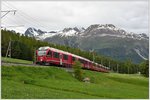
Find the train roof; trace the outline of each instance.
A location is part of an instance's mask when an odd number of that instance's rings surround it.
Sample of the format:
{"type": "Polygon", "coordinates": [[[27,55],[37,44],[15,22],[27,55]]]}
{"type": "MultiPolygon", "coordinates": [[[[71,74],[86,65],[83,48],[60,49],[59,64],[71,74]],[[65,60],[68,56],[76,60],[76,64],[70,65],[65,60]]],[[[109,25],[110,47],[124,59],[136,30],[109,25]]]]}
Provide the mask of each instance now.
{"type": "Polygon", "coordinates": [[[64,51],[54,48],[46,46],[45,47],[41,47],[37,50],[47,50],[48,49],[53,50],[57,52],[60,52],[66,54],[71,55],[80,59],[87,60],[85,61],[93,62],[91,61],[90,60],[77,55],[64,51]]]}

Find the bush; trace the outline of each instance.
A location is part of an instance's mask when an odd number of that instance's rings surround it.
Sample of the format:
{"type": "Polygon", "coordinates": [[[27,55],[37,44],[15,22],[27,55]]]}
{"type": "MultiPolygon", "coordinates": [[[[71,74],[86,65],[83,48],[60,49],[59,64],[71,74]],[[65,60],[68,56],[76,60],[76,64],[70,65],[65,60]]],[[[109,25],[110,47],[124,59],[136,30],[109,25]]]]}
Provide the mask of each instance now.
{"type": "Polygon", "coordinates": [[[74,72],[75,78],[79,80],[80,81],[82,81],[83,77],[83,73],[82,69],[81,65],[82,66],[80,62],[79,61],[75,61],[73,65],[74,72]]]}
{"type": "Polygon", "coordinates": [[[139,67],[140,65],[140,68],[141,72],[144,76],[149,77],[149,60],[147,60],[143,61],[142,63],[140,63],[139,67]]]}

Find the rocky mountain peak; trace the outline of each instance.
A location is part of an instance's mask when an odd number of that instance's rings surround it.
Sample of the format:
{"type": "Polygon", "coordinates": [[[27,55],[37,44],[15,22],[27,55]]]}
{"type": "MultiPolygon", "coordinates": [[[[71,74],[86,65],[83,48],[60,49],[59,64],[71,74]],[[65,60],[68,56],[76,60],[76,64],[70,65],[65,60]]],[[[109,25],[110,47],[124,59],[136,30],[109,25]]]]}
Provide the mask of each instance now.
{"type": "Polygon", "coordinates": [[[95,24],[91,25],[86,29],[82,27],[76,27],[70,28],[72,27],[64,28],[63,30],[57,31],[52,31],[48,32],[40,30],[41,29],[36,29],[32,27],[30,27],[26,30],[25,35],[31,37],[36,37],[41,38],[42,36],[42,40],[49,37],[57,35],[62,36],[67,36],[65,37],[72,36],[70,37],[80,35],[84,37],[84,36],[86,37],[90,36],[91,37],[104,37],[108,36],[122,38],[127,38],[140,39],[138,40],[144,39],[148,40],[149,39],[148,35],[144,33],[140,34],[136,34],[132,32],[127,32],[123,29],[119,28],[112,24],[95,24]]]}
{"type": "Polygon", "coordinates": [[[83,27],[74,27],[73,29],[77,31],[78,32],[84,32],[85,30],[85,28],[83,27]]]}
{"type": "Polygon", "coordinates": [[[30,27],[25,31],[25,35],[31,37],[32,37],[44,34],[47,32],[45,31],[41,31],[43,30],[32,28],[34,27],[30,27]]]}
{"type": "Polygon", "coordinates": [[[105,26],[113,28],[115,28],[115,25],[111,24],[106,24],[105,26]]]}
{"type": "Polygon", "coordinates": [[[63,32],[67,32],[71,30],[73,30],[73,28],[65,28],[61,31],[63,32]]]}
{"type": "Polygon", "coordinates": [[[63,32],[66,33],[64,32],[74,31],[79,32],[79,33],[84,31],[86,29],[82,27],[80,28],[76,27],[72,28],[68,27],[70,28],[65,28],[61,31],[63,32]]]}
{"type": "Polygon", "coordinates": [[[94,25],[90,25],[85,31],[85,33],[94,32],[92,31],[98,30],[102,30],[107,29],[112,30],[116,29],[115,25],[111,24],[92,24],[94,25]]]}

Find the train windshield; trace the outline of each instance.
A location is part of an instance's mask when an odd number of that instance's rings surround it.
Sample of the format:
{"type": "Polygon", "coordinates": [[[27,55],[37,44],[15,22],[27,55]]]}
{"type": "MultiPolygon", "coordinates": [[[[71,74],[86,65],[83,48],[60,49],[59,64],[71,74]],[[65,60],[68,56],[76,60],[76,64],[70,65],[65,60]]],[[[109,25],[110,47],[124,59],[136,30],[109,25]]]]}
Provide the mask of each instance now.
{"type": "Polygon", "coordinates": [[[46,55],[46,51],[38,51],[38,56],[42,56],[46,55]]]}

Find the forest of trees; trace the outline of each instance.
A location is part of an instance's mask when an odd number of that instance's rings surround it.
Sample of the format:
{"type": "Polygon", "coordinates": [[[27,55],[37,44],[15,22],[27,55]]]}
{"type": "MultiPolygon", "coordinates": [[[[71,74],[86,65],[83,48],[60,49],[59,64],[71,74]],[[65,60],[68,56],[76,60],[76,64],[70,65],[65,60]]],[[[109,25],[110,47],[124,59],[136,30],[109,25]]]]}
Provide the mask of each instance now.
{"type": "Polygon", "coordinates": [[[130,59],[128,59],[125,61],[124,62],[113,60],[113,58],[111,58],[105,57],[96,53],[81,50],[77,48],[73,48],[66,46],[58,45],[42,41],[38,40],[34,39],[36,38],[29,37],[22,35],[19,34],[21,33],[15,33],[14,31],[2,30],[1,31],[1,41],[2,49],[1,47],[2,56],[5,57],[6,55],[7,50],[10,40],[11,42],[11,56],[12,58],[16,58],[20,59],[29,60],[33,61],[34,59],[34,54],[35,50],[42,46],[48,46],[62,50],[78,55],[86,58],[92,61],[93,61],[93,54],[94,56],[94,61],[100,64],[102,64],[107,67],[110,67],[111,71],[120,73],[124,73],[131,74],[140,72],[146,76],[149,76],[146,74],[150,72],[148,72],[149,66],[149,60],[141,62],[141,64],[136,64],[132,63],[130,59]]]}

